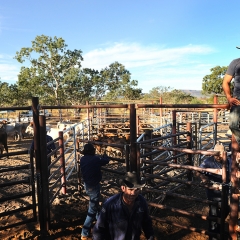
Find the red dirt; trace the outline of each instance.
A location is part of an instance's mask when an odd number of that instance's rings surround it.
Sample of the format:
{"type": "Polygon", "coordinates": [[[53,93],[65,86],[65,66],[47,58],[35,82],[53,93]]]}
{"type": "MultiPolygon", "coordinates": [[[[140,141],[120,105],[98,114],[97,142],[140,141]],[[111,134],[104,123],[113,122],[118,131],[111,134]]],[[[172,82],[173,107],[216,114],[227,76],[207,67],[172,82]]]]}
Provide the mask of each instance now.
{"type": "MultiPolygon", "coordinates": [[[[39,231],[39,225],[34,223],[23,225],[10,229],[0,231],[0,239],[7,239],[5,240],[15,239],[80,239],[81,232],[81,228],[86,216],[88,201],[83,197],[80,194],[77,190],[77,185],[75,180],[71,180],[67,186],[68,190],[66,195],[60,195],[53,203],[51,211],[51,218],[52,220],[51,229],[46,236],[41,235],[39,231]]],[[[155,221],[153,221],[156,237],[157,240],[206,240],[209,238],[202,234],[185,230],[155,221]]],[[[154,214],[158,217],[163,219],[176,221],[181,225],[187,226],[192,225],[206,229],[206,222],[201,223],[200,219],[188,219],[173,213],[170,214],[164,210],[157,210],[154,214]]],[[[207,207],[203,205],[194,203],[189,203],[185,200],[181,200],[173,198],[168,198],[164,201],[169,205],[182,207],[186,210],[200,213],[201,214],[207,214],[207,207]]],[[[9,147],[10,152],[18,150],[28,149],[30,145],[31,139],[26,139],[21,142],[10,142],[9,147]]],[[[13,166],[20,163],[25,164],[29,161],[26,157],[19,160],[11,160],[11,156],[10,159],[0,159],[0,167],[7,166],[13,166]]],[[[194,193],[195,195],[202,197],[205,192],[200,190],[185,188],[180,191],[180,192],[190,196],[194,193]]],[[[8,206],[5,204],[1,204],[0,208],[1,212],[10,207],[13,209],[21,206],[21,202],[15,201],[8,206]]],[[[16,222],[18,218],[17,215],[11,218],[7,217],[1,217],[0,222],[11,223],[16,222]]],[[[0,175],[0,180],[2,180],[9,177],[0,175]]],[[[4,193],[0,191],[0,197],[4,193]]],[[[23,172],[21,177],[25,176],[23,172]]],[[[141,239],[145,239],[143,236],[141,239]]]]}

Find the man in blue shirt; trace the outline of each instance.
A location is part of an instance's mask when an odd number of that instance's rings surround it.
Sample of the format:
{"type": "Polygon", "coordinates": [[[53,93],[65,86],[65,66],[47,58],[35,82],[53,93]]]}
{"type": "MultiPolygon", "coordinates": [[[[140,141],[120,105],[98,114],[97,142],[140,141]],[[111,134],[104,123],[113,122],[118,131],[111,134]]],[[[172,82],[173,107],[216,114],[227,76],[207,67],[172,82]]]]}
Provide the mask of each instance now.
{"type": "Polygon", "coordinates": [[[122,192],[115,195],[109,198],[103,205],[102,209],[95,225],[93,229],[93,240],[139,240],[143,229],[146,239],[150,240],[154,240],[154,234],[152,226],[152,222],[149,215],[148,206],[146,201],[142,195],[140,195],[141,188],[146,184],[138,178],[136,172],[128,172],[125,177],[121,182],[121,188],[122,192]]]}
{"type": "Polygon", "coordinates": [[[99,209],[100,187],[100,182],[102,178],[101,167],[109,163],[109,159],[107,155],[105,154],[101,157],[97,155],[95,155],[95,149],[93,145],[89,143],[84,145],[84,150],[79,152],[85,156],[81,156],[80,163],[80,167],[82,176],[84,183],[84,187],[87,195],[90,197],[88,211],[87,216],[84,223],[82,228],[81,239],[83,240],[87,240],[90,235],[90,231],[99,209]]]}
{"type": "MultiPolygon", "coordinates": [[[[46,145],[47,151],[47,155],[49,154],[56,149],[55,143],[53,142],[53,138],[47,134],[47,133],[50,129],[50,127],[46,126],[46,140],[47,146],[46,145]]],[[[33,140],[30,147],[30,150],[34,150],[34,140],[33,140]]],[[[51,164],[51,156],[47,158],[48,166],[51,164]]],[[[54,155],[55,159],[57,157],[57,153],[55,151],[54,155]]],[[[50,176],[50,168],[48,171],[48,172],[50,176]]]]}

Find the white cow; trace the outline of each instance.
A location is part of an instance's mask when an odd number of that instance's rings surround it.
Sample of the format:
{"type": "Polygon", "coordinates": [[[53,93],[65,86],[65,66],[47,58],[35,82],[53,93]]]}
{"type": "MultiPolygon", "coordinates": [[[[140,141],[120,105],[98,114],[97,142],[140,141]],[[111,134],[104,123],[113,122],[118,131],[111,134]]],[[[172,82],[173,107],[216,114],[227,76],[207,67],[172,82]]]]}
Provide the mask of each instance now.
{"type": "MultiPolygon", "coordinates": [[[[59,136],[59,131],[61,131],[61,130],[57,128],[53,128],[49,126],[46,126],[46,134],[50,136],[54,139],[58,138],[59,136]]],[[[27,133],[33,136],[34,134],[33,125],[31,124],[30,123],[26,129],[26,133],[27,133]]],[[[69,134],[68,132],[64,132],[63,137],[64,141],[68,141],[66,140],[69,139],[69,134]]]]}
{"type": "MultiPolygon", "coordinates": [[[[48,129],[46,126],[47,134],[47,135],[51,136],[54,140],[55,139],[59,137],[59,131],[62,131],[57,128],[53,128],[49,127],[48,129]]],[[[68,140],[70,135],[69,136],[69,132],[65,132],[64,131],[63,136],[64,141],[67,141],[68,140]]]]}
{"type": "Polygon", "coordinates": [[[71,134],[73,134],[73,129],[70,129],[72,127],[76,124],[74,123],[72,123],[68,121],[64,122],[57,122],[57,129],[62,130],[64,130],[69,129],[69,132],[71,134]]]}
{"type": "Polygon", "coordinates": [[[75,134],[78,135],[80,135],[84,128],[84,124],[83,122],[79,123],[72,123],[68,121],[64,122],[58,122],[57,124],[57,128],[61,130],[69,130],[69,133],[72,135],[75,129],[75,134]]]}

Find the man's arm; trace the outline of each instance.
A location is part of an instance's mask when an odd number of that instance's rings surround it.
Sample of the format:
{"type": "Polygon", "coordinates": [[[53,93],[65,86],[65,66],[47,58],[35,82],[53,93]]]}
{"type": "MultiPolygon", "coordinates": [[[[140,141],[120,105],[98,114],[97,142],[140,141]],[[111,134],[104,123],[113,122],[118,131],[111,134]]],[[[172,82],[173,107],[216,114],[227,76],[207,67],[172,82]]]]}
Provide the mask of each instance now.
{"type": "Polygon", "coordinates": [[[108,164],[109,162],[109,158],[107,154],[106,153],[105,151],[103,155],[99,157],[101,162],[101,164],[102,166],[108,164]]]}
{"type": "Polygon", "coordinates": [[[145,235],[148,240],[154,240],[154,233],[152,225],[152,221],[150,217],[147,203],[145,199],[143,197],[142,203],[144,207],[145,212],[144,210],[145,215],[144,217],[144,221],[142,225],[142,229],[145,235]]]}
{"type": "Polygon", "coordinates": [[[230,106],[230,108],[234,105],[240,105],[240,101],[237,99],[232,97],[230,88],[230,84],[233,78],[234,77],[228,74],[225,74],[222,86],[225,94],[230,106]]]}

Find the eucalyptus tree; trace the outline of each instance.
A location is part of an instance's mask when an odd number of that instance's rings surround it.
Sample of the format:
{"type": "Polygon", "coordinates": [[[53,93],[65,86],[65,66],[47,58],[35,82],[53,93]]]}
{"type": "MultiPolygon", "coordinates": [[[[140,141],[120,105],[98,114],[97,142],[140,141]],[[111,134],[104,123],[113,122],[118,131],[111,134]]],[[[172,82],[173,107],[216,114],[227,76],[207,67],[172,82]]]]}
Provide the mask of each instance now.
{"type": "Polygon", "coordinates": [[[63,89],[66,87],[67,79],[76,78],[80,71],[81,63],[83,59],[81,50],[70,50],[66,47],[68,46],[62,38],[52,37],[43,35],[35,37],[31,47],[24,47],[18,52],[16,52],[15,58],[18,62],[23,63],[27,61],[27,66],[22,66],[19,75],[18,81],[17,83],[19,88],[26,93],[26,97],[34,96],[38,96],[50,103],[58,103],[60,95],[63,94],[63,89]]]}
{"type": "Polygon", "coordinates": [[[10,94],[9,88],[9,84],[6,82],[1,82],[0,80],[0,105],[1,107],[6,106],[8,105],[11,100],[10,98],[9,100],[9,92],[10,94]]]}
{"type": "Polygon", "coordinates": [[[156,86],[158,87],[154,87],[148,92],[150,93],[144,94],[144,95],[143,99],[147,100],[148,99],[155,100],[157,104],[158,102],[159,104],[159,99],[161,96],[163,103],[176,104],[190,104],[196,102],[197,102],[197,98],[192,96],[189,94],[181,90],[173,89],[171,87],[161,86],[156,86]]]}
{"type": "MultiPolygon", "coordinates": [[[[97,70],[92,69],[88,68],[83,68],[82,70],[75,74],[70,75],[66,77],[65,82],[62,87],[61,92],[62,96],[65,96],[63,102],[64,100],[66,104],[78,105],[85,104],[87,100],[88,101],[92,100],[92,99],[96,93],[96,89],[98,82],[99,78],[99,74],[97,70]]],[[[98,94],[100,95],[100,91],[98,94]]]]}
{"type": "Polygon", "coordinates": [[[164,86],[156,86],[158,87],[153,87],[153,88],[149,90],[149,93],[145,93],[143,99],[150,99],[154,100],[155,98],[159,103],[159,98],[161,97],[163,101],[167,100],[168,96],[168,94],[172,89],[169,85],[168,87],[164,86]]]}
{"type": "Polygon", "coordinates": [[[221,66],[217,66],[215,67],[210,69],[211,73],[211,74],[204,76],[204,77],[202,81],[202,93],[205,94],[223,94],[223,91],[222,84],[224,76],[227,70],[227,68],[226,66],[220,67],[221,66]]]}
{"type": "MultiPolygon", "coordinates": [[[[107,100],[115,100],[120,98],[123,99],[138,99],[140,98],[142,93],[142,89],[138,88],[137,89],[138,81],[136,80],[131,80],[131,73],[126,69],[124,65],[123,65],[118,62],[114,62],[104,69],[103,68],[100,72],[100,76],[101,80],[98,79],[98,91],[105,94],[104,98],[107,100]]],[[[100,96],[103,97],[104,94],[100,96]]]]}

